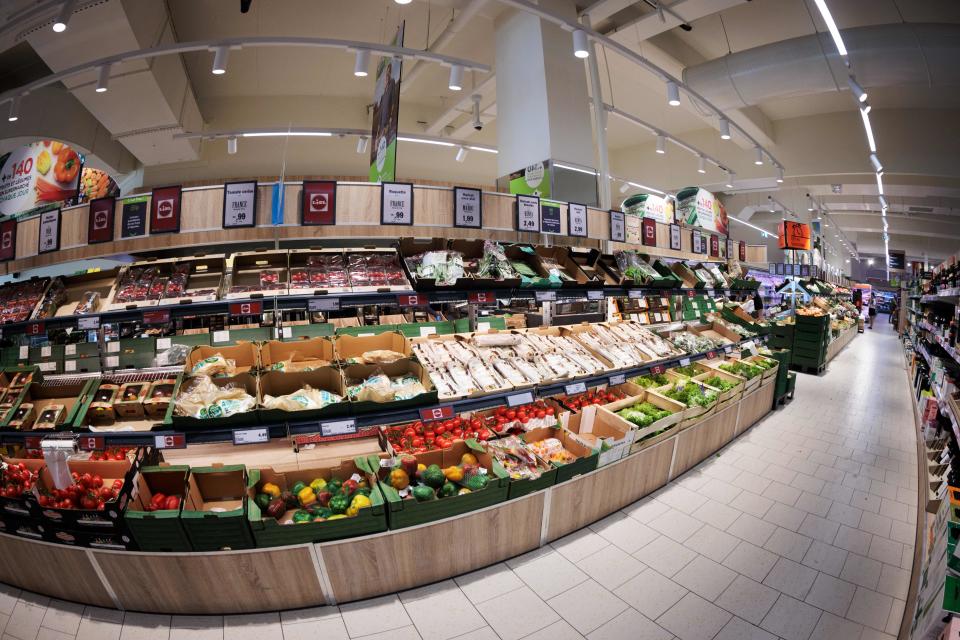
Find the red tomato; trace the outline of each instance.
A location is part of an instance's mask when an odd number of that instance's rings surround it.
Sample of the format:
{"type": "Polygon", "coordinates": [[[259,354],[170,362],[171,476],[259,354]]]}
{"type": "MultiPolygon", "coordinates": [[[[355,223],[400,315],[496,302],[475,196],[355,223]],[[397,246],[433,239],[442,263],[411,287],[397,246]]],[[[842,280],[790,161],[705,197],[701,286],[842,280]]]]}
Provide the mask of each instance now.
{"type": "Polygon", "coordinates": [[[538,409],[536,413],[536,418],[541,419],[545,418],[546,416],[546,411],[542,409],[538,409]]]}
{"type": "Polygon", "coordinates": [[[180,496],[168,496],[165,502],[164,509],[170,510],[174,510],[179,508],[180,504],[180,496]]]}
{"type": "Polygon", "coordinates": [[[544,410],[546,411],[546,415],[550,416],[554,416],[555,414],[555,409],[552,407],[548,407],[544,410]]]}
{"type": "Polygon", "coordinates": [[[418,448],[422,447],[423,445],[423,439],[419,437],[413,438],[413,439],[411,443],[413,447],[418,448]]]}
{"type": "Polygon", "coordinates": [[[506,412],[506,418],[511,421],[516,419],[518,414],[519,413],[515,410],[511,409],[506,412]]]}

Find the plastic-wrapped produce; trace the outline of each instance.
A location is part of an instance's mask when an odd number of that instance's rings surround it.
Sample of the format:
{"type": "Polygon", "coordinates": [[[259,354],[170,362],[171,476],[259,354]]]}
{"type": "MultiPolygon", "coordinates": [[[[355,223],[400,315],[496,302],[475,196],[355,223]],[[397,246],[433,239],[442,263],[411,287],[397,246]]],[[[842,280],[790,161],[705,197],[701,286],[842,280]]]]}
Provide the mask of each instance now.
{"type": "Polygon", "coordinates": [[[660,277],[660,274],[651,266],[635,251],[626,250],[624,251],[615,251],[614,257],[620,270],[624,277],[643,283],[660,277]]]}
{"type": "Polygon", "coordinates": [[[465,276],[462,253],[455,251],[441,250],[437,251],[430,251],[419,254],[410,258],[408,263],[413,269],[417,277],[421,279],[434,279],[439,286],[451,286],[465,276]]]}
{"type": "Polygon", "coordinates": [[[177,415],[188,416],[200,419],[219,418],[250,411],[256,406],[256,399],[250,395],[241,387],[230,384],[223,387],[216,386],[207,376],[200,376],[191,380],[176,398],[174,409],[177,415]]]}
{"type": "Polygon", "coordinates": [[[484,242],[484,253],[478,264],[477,278],[491,278],[496,280],[511,279],[519,277],[512,264],[506,257],[503,247],[497,242],[488,240],[484,242]]]}

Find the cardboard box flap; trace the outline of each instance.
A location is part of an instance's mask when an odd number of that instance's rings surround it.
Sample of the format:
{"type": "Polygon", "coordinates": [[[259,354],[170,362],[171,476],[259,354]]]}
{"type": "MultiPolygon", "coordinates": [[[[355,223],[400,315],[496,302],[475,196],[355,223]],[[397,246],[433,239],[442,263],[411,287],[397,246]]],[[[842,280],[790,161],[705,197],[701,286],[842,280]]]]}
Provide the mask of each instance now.
{"type": "Polygon", "coordinates": [[[335,360],[333,342],[324,336],[287,342],[272,340],[266,342],[260,346],[260,357],[261,367],[270,368],[273,364],[285,361],[300,362],[321,360],[331,364],[335,360]]]}

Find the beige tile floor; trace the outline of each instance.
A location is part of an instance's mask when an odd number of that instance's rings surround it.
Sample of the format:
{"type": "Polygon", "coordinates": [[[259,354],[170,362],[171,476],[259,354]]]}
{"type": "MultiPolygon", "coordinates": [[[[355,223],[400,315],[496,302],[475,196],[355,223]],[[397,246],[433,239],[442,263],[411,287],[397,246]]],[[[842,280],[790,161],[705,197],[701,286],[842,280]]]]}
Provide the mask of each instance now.
{"type": "Polygon", "coordinates": [[[891,640],[898,632],[909,584],[916,524],[917,485],[915,435],[901,348],[888,324],[878,321],[877,328],[855,339],[821,377],[800,375],[795,401],[772,414],[724,450],[655,494],[549,546],[474,573],[402,593],[336,607],[243,616],[155,616],[84,607],[0,586],[0,625],[3,640],[241,640],[435,639],[486,640],[490,639],[693,640],[891,640]]]}

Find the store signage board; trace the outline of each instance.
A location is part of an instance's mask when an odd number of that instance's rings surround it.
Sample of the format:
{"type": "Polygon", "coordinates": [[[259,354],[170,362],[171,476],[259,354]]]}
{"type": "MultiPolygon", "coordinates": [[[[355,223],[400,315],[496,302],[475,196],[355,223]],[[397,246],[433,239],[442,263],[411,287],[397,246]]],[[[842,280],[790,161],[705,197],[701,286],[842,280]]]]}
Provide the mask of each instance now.
{"type": "Polygon", "coordinates": [[[425,422],[450,419],[454,416],[454,411],[452,405],[439,405],[439,406],[420,409],[419,413],[421,420],[425,422]]]}
{"type": "Polygon", "coordinates": [[[13,260],[16,255],[17,220],[13,218],[0,222],[0,261],[6,261],[13,260]]]}
{"type": "Polygon", "coordinates": [[[82,450],[90,451],[99,450],[105,450],[105,438],[102,436],[80,436],[78,439],[78,447],[82,450]]]}
{"type": "Polygon", "coordinates": [[[424,294],[403,294],[397,296],[397,304],[401,306],[425,306],[429,304],[428,297],[424,294]]]}
{"type": "Polygon", "coordinates": [[[681,230],[680,225],[676,224],[670,224],[670,250],[681,251],[681,230]]]}
{"type": "Polygon", "coordinates": [[[691,362],[690,358],[686,357],[688,358],[681,358],[679,361],[679,365],[683,367],[684,366],[689,366],[691,362]]]}
{"type": "Polygon", "coordinates": [[[621,211],[612,210],[609,212],[610,218],[610,240],[618,242],[626,242],[625,214],[621,211]]]}
{"type": "Polygon", "coordinates": [[[702,247],[703,239],[701,231],[695,228],[692,232],[692,251],[694,254],[698,254],[702,253],[702,247]]]}
{"type": "Polygon", "coordinates": [[[25,333],[30,336],[37,336],[45,334],[45,322],[32,322],[26,326],[25,333]]]}
{"type": "Polygon", "coordinates": [[[800,265],[800,275],[803,277],[808,277],[811,275],[810,270],[810,265],[802,264],[804,265],[800,265]]]}
{"type": "Polygon", "coordinates": [[[137,237],[146,235],[146,226],[148,199],[144,197],[133,200],[123,202],[121,212],[121,237],[126,238],[137,237]]]}
{"type": "Polygon", "coordinates": [[[706,354],[706,358],[710,360],[715,359],[716,357],[716,352],[714,351],[708,351],[706,354]]]}
{"type": "Polygon", "coordinates": [[[461,228],[482,228],[482,190],[459,187],[454,187],[454,227],[461,228]]]}
{"type": "Polygon", "coordinates": [[[561,234],[561,213],[559,205],[552,203],[541,203],[541,232],[545,234],[561,234]]]}
{"type": "Polygon", "coordinates": [[[157,449],[179,449],[186,448],[186,439],[184,434],[180,433],[176,433],[172,434],[155,436],[154,441],[154,447],[157,449]]]}
{"type": "Polygon", "coordinates": [[[320,423],[320,436],[327,437],[357,434],[357,427],[355,419],[351,419],[323,422],[320,423]]]}
{"type": "Polygon", "coordinates": [[[336,205],[337,185],[336,181],[303,181],[300,218],[302,226],[328,226],[336,224],[336,205]]]}
{"type": "Polygon", "coordinates": [[[143,311],[143,323],[150,325],[164,324],[170,321],[170,312],[167,308],[162,310],[143,311]]]}
{"type": "Polygon", "coordinates": [[[567,211],[568,217],[568,235],[572,237],[588,237],[588,214],[586,205],[574,203],[569,203],[567,211]]]}
{"type": "Polygon", "coordinates": [[[60,250],[61,212],[59,208],[55,210],[42,213],[40,217],[38,244],[38,253],[42,254],[60,250]]]}
{"type": "Polygon", "coordinates": [[[322,297],[318,298],[312,298],[308,300],[308,310],[312,312],[331,311],[338,311],[341,307],[341,300],[337,297],[322,297]]]}
{"type": "Polygon", "coordinates": [[[625,374],[617,374],[609,376],[608,380],[608,384],[611,386],[619,385],[624,383],[626,378],[625,374]]]}
{"type": "Polygon", "coordinates": [[[269,429],[265,427],[261,428],[245,429],[234,429],[232,433],[234,445],[242,445],[264,443],[270,441],[269,429]]]}
{"type": "Polygon", "coordinates": [[[99,329],[100,321],[100,316],[80,316],[77,320],[77,328],[81,330],[94,330],[99,329]]]}
{"type": "Polygon", "coordinates": [[[88,217],[88,244],[95,244],[112,241],[114,237],[114,230],[116,199],[112,197],[97,198],[90,201],[88,217]]]}
{"type": "Polygon", "coordinates": [[[538,302],[546,302],[555,301],[557,297],[556,291],[551,290],[549,291],[535,291],[535,300],[538,302]]]}
{"type": "Polygon", "coordinates": [[[152,189],[150,219],[150,234],[167,233],[178,233],[180,229],[181,204],[182,190],[180,185],[152,189]]]}
{"type": "Polygon", "coordinates": [[[251,301],[245,302],[230,303],[228,308],[230,316],[243,316],[258,315],[263,312],[263,305],[262,301],[251,301]]]}
{"type": "Polygon", "coordinates": [[[251,227],[255,226],[257,205],[257,181],[245,181],[241,182],[229,182],[224,185],[223,218],[222,225],[224,229],[251,227]]]}
{"type": "Polygon", "coordinates": [[[784,220],[778,224],[778,245],[780,249],[799,250],[811,250],[811,230],[809,225],[807,224],[784,220]]]}
{"type": "Polygon", "coordinates": [[[768,274],[772,275],[776,274],[776,264],[774,263],[769,263],[768,266],[768,274]]]}
{"type": "Polygon", "coordinates": [[[515,204],[516,212],[516,229],[519,231],[540,233],[540,198],[535,196],[517,194],[515,204]]]}
{"type": "Polygon", "coordinates": [[[778,263],[774,266],[776,266],[776,275],[784,275],[785,273],[785,265],[782,263],[778,263]]]}
{"type": "Polygon", "coordinates": [[[574,383],[565,385],[565,395],[570,396],[586,392],[586,384],[583,382],[574,383]]]}
{"type": "Polygon", "coordinates": [[[664,366],[662,365],[655,365],[650,368],[650,373],[655,375],[664,373],[664,366]]]}
{"type": "Polygon", "coordinates": [[[513,394],[506,397],[507,404],[510,408],[533,403],[533,395],[531,391],[521,393],[513,394]]]}
{"type": "Polygon", "coordinates": [[[641,221],[641,238],[643,246],[656,246],[656,221],[652,218],[643,218],[641,221]]]}
{"type": "Polygon", "coordinates": [[[383,182],[381,186],[381,225],[399,225],[410,226],[414,224],[414,189],[412,183],[383,182]]]}

